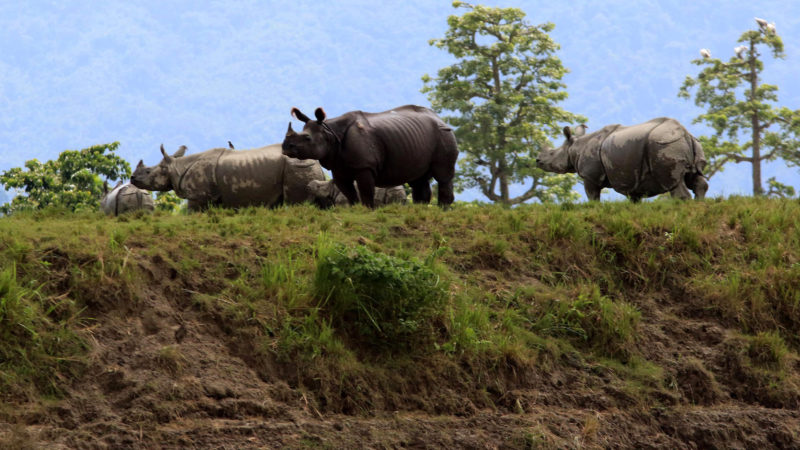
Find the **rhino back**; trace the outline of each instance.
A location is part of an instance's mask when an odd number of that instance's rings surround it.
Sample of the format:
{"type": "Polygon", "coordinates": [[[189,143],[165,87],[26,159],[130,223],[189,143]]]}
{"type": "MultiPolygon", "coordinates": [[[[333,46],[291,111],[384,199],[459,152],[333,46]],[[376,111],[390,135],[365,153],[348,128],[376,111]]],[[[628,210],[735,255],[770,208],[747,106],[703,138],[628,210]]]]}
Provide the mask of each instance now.
{"type": "Polygon", "coordinates": [[[125,212],[140,210],[140,209],[154,211],[154,202],[151,195],[146,191],[135,187],[135,186],[129,184],[124,186],[123,186],[118,195],[116,208],[117,214],[121,214],[125,212]]]}
{"type": "Polygon", "coordinates": [[[624,194],[630,194],[637,188],[649,168],[644,158],[650,132],[660,124],[663,120],[657,119],[637,125],[617,128],[602,144],[600,156],[608,180],[612,188],[624,194]]]}
{"type": "Polygon", "coordinates": [[[664,192],[671,190],[680,183],[686,173],[694,172],[695,156],[693,145],[693,138],[681,124],[673,119],[667,119],[650,133],[647,155],[652,175],[657,185],[661,187],[664,192]]]}
{"type": "Polygon", "coordinates": [[[380,113],[366,114],[370,129],[383,146],[382,169],[376,181],[379,186],[389,187],[425,176],[431,164],[435,159],[447,159],[449,155],[437,155],[437,150],[440,146],[440,133],[451,132],[446,124],[428,109],[414,106],[405,106],[389,111],[380,113]]]}
{"type": "Polygon", "coordinates": [[[234,207],[257,205],[264,205],[271,206],[280,202],[282,197],[283,173],[285,159],[282,154],[281,145],[277,144],[250,150],[226,151],[220,158],[216,166],[214,175],[218,200],[223,206],[234,207]]]}

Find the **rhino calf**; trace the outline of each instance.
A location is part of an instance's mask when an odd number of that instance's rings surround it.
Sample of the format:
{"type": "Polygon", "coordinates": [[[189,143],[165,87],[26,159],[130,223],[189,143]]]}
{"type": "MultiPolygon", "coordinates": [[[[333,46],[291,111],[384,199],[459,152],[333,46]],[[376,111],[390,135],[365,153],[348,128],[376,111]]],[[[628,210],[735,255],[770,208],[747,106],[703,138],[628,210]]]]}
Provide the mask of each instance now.
{"type": "Polygon", "coordinates": [[[123,184],[120,182],[109,192],[107,191],[101,201],[101,209],[105,214],[117,216],[124,213],[140,210],[154,211],[154,202],[151,194],[147,191],[138,188],[129,183],[123,184]]]}
{"type": "Polygon", "coordinates": [[[610,187],[634,201],[668,192],[674,197],[685,199],[691,198],[690,189],[695,193],[695,198],[703,199],[708,188],[708,183],[702,172],[707,163],[701,145],[678,121],[668,118],[658,118],[633,126],[610,125],[590,134],[584,134],[585,126],[579,126],[575,135],[569,127],[564,127],[565,143],[557,149],[543,149],[537,159],[537,166],[549,172],[564,173],[576,173],[582,178],[587,197],[591,200],[599,200],[601,189],[610,187]]]}
{"type": "MultiPolygon", "coordinates": [[[[346,196],[338,189],[332,180],[323,181],[315,180],[309,183],[307,187],[309,192],[314,198],[315,204],[320,207],[325,209],[334,206],[343,206],[351,204],[346,196]]],[[[394,203],[405,204],[407,201],[406,193],[403,186],[395,186],[388,188],[382,188],[376,187],[374,195],[374,206],[381,206],[394,203]]]]}

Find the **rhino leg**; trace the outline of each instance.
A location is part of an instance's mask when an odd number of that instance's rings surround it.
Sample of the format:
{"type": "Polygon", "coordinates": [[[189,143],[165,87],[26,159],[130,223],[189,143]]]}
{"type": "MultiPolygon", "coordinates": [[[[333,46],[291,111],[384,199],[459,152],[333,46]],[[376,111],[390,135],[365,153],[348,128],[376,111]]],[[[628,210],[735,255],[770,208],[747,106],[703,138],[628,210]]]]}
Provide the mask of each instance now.
{"type": "Polygon", "coordinates": [[[334,177],[334,182],[341,192],[347,199],[351,205],[356,205],[359,201],[357,192],[354,184],[354,180],[351,178],[334,177]]]}
{"type": "Polygon", "coordinates": [[[691,194],[685,183],[683,179],[681,179],[677,186],[673,189],[670,192],[671,197],[676,198],[685,199],[691,199],[691,194]]]}
{"type": "Polygon", "coordinates": [[[600,194],[603,187],[585,179],[584,181],[584,186],[586,195],[589,200],[594,201],[600,201],[600,194]]]}
{"type": "Polygon", "coordinates": [[[700,200],[704,199],[709,186],[707,180],[702,174],[696,173],[691,175],[687,176],[687,187],[693,191],[695,195],[695,199],[700,200]]]}
{"type": "Polygon", "coordinates": [[[375,209],[375,181],[373,173],[369,170],[364,170],[356,174],[356,181],[362,204],[363,204],[371,209],[375,209]]]}
{"type": "Polygon", "coordinates": [[[430,180],[427,176],[409,183],[409,184],[412,189],[412,198],[414,203],[423,203],[427,204],[430,203],[432,192],[431,194],[430,180]]]}

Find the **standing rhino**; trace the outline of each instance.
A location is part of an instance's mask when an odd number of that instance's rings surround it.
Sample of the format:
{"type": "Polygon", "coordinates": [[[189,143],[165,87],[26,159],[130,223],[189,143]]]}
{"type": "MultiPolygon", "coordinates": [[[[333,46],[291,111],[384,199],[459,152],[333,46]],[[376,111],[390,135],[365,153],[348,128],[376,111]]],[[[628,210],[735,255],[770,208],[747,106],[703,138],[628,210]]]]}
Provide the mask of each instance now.
{"type": "Polygon", "coordinates": [[[147,191],[138,188],[129,183],[124,184],[120,181],[110,192],[107,189],[107,185],[104,185],[105,194],[101,201],[101,209],[105,214],[116,216],[128,212],[139,210],[154,211],[154,202],[151,194],[147,191]]]}
{"type": "Polygon", "coordinates": [[[703,199],[709,185],[701,172],[707,163],[700,143],[676,120],[668,118],[658,118],[633,126],[609,125],[592,134],[584,135],[585,126],[580,126],[574,135],[568,126],[564,128],[565,143],[557,149],[543,149],[537,159],[537,165],[547,171],[559,173],[576,173],[583,179],[586,195],[591,200],[599,200],[602,188],[609,187],[627,196],[635,202],[642,198],[670,192],[671,196],[686,199],[691,198],[690,189],[694,192],[697,199],[703,199]]]}
{"type": "MultiPolygon", "coordinates": [[[[323,181],[317,180],[313,180],[308,185],[308,190],[315,198],[316,204],[322,208],[328,208],[334,206],[341,206],[348,205],[349,201],[341,191],[336,186],[332,180],[323,181]]],[[[374,206],[381,206],[396,203],[405,204],[407,200],[406,196],[406,192],[403,186],[396,186],[388,188],[375,187],[374,206]]]]}
{"type": "Polygon", "coordinates": [[[369,113],[354,111],[329,120],[321,107],[315,110],[316,120],[311,120],[296,108],[292,108],[292,116],[305,123],[302,133],[293,131],[290,123],[282,148],[285,155],[293,158],[319,160],[324,168],[331,170],[335,184],[353,205],[359,201],[353,181],[357,182],[361,200],[367,207],[374,208],[374,186],[390,187],[409,183],[412,189],[412,197],[415,203],[429,203],[431,196],[430,179],[434,178],[438,183],[438,202],[443,208],[454,202],[453,181],[458,150],[453,130],[431,110],[423,107],[408,105],[379,113],[369,113]]]}
{"type": "Polygon", "coordinates": [[[183,146],[170,157],[161,145],[163,159],[157,166],[145,167],[141,160],[131,178],[131,182],[137,187],[158,191],[174,190],[180,198],[188,199],[189,210],[202,210],[209,206],[240,207],[255,205],[274,206],[282,203],[291,204],[314,200],[305,187],[313,180],[324,180],[324,175],[318,161],[301,161],[283,156],[279,144],[243,151],[217,148],[184,157],[186,147],[183,146]]]}

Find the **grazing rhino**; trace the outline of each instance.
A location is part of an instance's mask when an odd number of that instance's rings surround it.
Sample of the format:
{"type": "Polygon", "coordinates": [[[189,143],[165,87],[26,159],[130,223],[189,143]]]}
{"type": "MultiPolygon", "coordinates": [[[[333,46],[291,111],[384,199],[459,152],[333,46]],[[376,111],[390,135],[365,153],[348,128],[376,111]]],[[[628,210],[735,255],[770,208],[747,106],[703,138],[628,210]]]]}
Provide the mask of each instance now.
{"type": "Polygon", "coordinates": [[[182,147],[170,157],[161,145],[163,159],[157,166],[147,167],[140,161],[130,180],[137,187],[157,191],[174,190],[179,197],[188,200],[188,208],[193,211],[205,209],[209,206],[242,207],[259,205],[274,206],[284,203],[291,204],[314,200],[305,187],[313,180],[324,180],[324,175],[318,161],[302,161],[286,157],[281,152],[280,145],[276,144],[265,147],[242,151],[218,148],[195,154],[184,156],[186,147],[182,147]]]}
{"type": "Polygon", "coordinates": [[[316,120],[311,120],[296,108],[291,111],[294,117],[305,123],[302,133],[295,133],[290,124],[282,147],[284,155],[293,158],[319,160],[324,168],[331,170],[334,182],[352,205],[359,200],[354,184],[356,180],[362,203],[374,209],[375,187],[391,187],[409,183],[412,189],[412,198],[415,203],[429,203],[431,196],[430,179],[434,178],[438,183],[438,201],[440,206],[446,207],[454,201],[453,182],[458,151],[456,140],[451,128],[430,109],[411,105],[407,105],[382,113],[349,112],[328,121],[322,107],[315,110],[316,120]]]}
{"type": "MultiPolygon", "coordinates": [[[[340,206],[348,205],[349,201],[341,191],[336,186],[332,180],[323,181],[317,180],[313,180],[308,185],[308,190],[315,198],[315,203],[322,208],[329,208],[335,205],[340,206]]],[[[394,203],[405,204],[407,200],[406,196],[406,192],[403,186],[395,186],[388,188],[375,188],[374,202],[375,206],[381,206],[394,203]]]]}
{"type": "Polygon", "coordinates": [[[129,183],[124,184],[120,181],[109,193],[108,189],[108,185],[104,184],[105,195],[101,200],[101,209],[105,214],[117,216],[124,213],[139,210],[154,211],[154,202],[151,194],[147,191],[140,189],[129,183]]]}
{"type": "Polygon", "coordinates": [[[707,163],[700,143],[676,120],[668,118],[658,118],[633,126],[609,125],[592,134],[584,135],[585,126],[580,126],[574,135],[568,126],[564,128],[565,143],[557,149],[543,149],[537,159],[537,165],[547,171],[559,173],[576,173],[583,179],[586,195],[591,200],[599,200],[602,188],[610,187],[637,202],[642,198],[670,192],[671,196],[686,199],[691,198],[690,189],[694,192],[697,199],[703,199],[709,186],[702,172],[707,163]]]}

